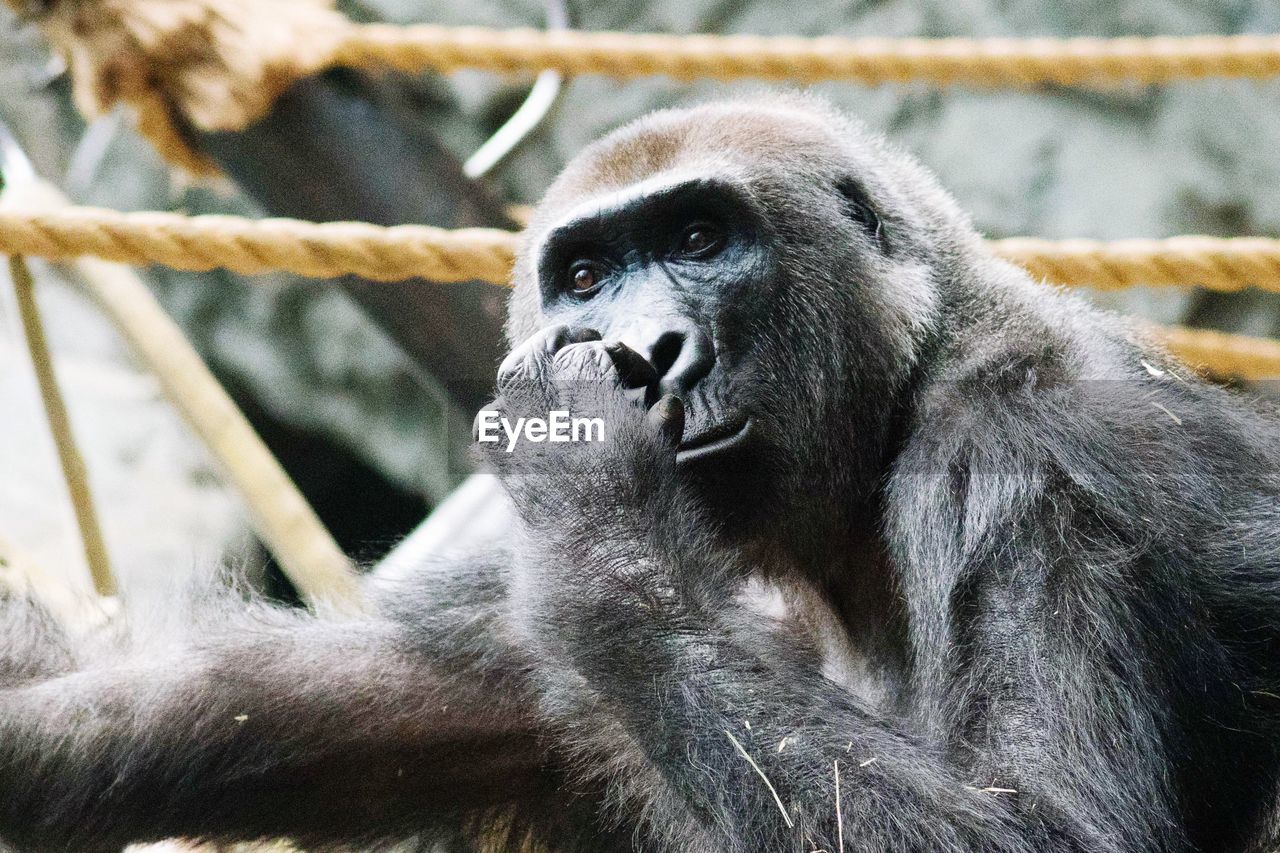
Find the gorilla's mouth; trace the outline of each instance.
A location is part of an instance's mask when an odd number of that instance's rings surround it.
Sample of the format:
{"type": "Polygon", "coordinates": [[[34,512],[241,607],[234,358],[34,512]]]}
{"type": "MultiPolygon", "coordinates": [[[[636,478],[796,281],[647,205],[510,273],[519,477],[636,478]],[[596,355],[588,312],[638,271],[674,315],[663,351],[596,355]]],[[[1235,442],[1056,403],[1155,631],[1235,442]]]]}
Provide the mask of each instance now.
{"type": "Polygon", "coordinates": [[[739,415],[713,425],[682,441],[679,445],[677,455],[677,462],[686,462],[713,456],[743,443],[749,435],[751,424],[750,418],[745,415],[739,415]]]}

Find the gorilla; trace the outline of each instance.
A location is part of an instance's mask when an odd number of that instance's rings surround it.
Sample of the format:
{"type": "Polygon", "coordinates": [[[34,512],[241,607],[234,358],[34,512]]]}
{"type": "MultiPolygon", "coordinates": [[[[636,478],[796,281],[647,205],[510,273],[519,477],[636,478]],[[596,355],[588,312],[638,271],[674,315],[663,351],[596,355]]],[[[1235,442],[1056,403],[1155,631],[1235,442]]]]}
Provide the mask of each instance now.
{"type": "Polygon", "coordinates": [[[371,613],[349,617],[303,615],[232,596],[208,596],[113,641],[67,638],[37,606],[11,594],[0,612],[0,839],[20,851],[98,851],[173,836],[222,841],[283,837],[316,849],[635,851],[1019,851],[1271,851],[1280,843],[1280,419],[1259,402],[1198,380],[1129,325],[996,259],[954,203],[915,161],[819,102],[793,95],[653,113],[587,148],[552,185],[523,238],[493,413],[517,424],[565,411],[601,419],[602,440],[555,442],[527,427],[520,441],[475,444],[510,501],[506,535],[437,559],[398,581],[370,579],[371,613]]]}

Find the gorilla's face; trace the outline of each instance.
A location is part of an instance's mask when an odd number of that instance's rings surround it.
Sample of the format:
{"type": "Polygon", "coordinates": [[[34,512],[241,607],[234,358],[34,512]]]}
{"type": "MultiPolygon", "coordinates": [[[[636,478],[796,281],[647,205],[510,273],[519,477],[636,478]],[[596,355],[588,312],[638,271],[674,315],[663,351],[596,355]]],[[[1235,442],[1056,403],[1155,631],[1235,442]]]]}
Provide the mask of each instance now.
{"type": "Polygon", "coordinates": [[[583,153],[552,187],[530,226],[519,262],[508,333],[515,344],[548,325],[594,329],[606,341],[619,341],[649,361],[658,375],[656,393],[675,393],[685,401],[686,421],[677,461],[724,506],[740,509],[738,497],[755,507],[818,502],[850,503],[863,496],[898,393],[910,368],[922,315],[932,306],[932,292],[908,243],[893,232],[911,217],[884,209],[897,203],[890,191],[879,200],[849,149],[861,132],[818,110],[790,101],[722,105],[658,114],[612,134],[583,153]]]}
{"type": "Polygon", "coordinates": [[[683,177],[644,183],[630,191],[596,199],[569,212],[546,235],[537,250],[537,278],[541,315],[547,322],[594,329],[607,341],[620,341],[650,362],[658,376],[656,394],[675,393],[685,402],[686,424],[677,459],[682,463],[714,459],[748,442],[764,412],[757,394],[767,390],[768,380],[762,370],[758,321],[768,311],[766,294],[778,279],[778,260],[767,222],[742,185],[722,177],[683,177]]]}

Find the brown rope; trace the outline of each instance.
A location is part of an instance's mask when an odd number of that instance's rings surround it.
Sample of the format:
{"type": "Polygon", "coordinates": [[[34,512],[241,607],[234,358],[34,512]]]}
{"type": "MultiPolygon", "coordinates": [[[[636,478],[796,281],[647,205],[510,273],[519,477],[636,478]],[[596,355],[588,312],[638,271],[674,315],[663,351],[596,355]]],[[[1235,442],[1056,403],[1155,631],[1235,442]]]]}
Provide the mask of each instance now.
{"type": "Polygon", "coordinates": [[[77,446],[67,410],[58,385],[34,290],[34,281],[23,258],[13,255],[9,259],[9,267],[30,359],[34,369],[48,424],[53,439],[76,519],[86,560],[95,590],[102,596],[116,595],[117,587],[95,508],[84,462],[77,446]]]}
{"type": "MultiPolygon", "coordinates": [[[[256,220],[227,216],[187,217],[170,213],[127,213],[91,208],[67,208],[36,212],[0,211],[0,253],[25,254],[57,261],[89,254],[128,264],[160,263],[183,270],[204,271],[220,267],[248,275],[277,269],[318,278],[354,274],[371,280],[390,281],[419,277],[445,282],[480,280],[507,284],[518,235],[494,229],[447,230],[415,225],[384,227],[363,223],[313,223],[283,219],[256,220]]],[[[1280,293],[1280,240],[1269,238],[1221,238],[1189,236],[1155,240],[1088,241],[1072,240],[1057,242],[1027,238],[992,241],[995,253],[1027,268],[1033,274],[1061,284],[1116,288],[1134,285],[1196,285],[1229,292],[1251,286],[1280,293]]]]}
{"type": "Polygon", "coordinates": [[[807,83],[836,80],[869,84],[916,82],[1023,88],[1048,84],[1083,86],[1129,82],[1148,84],[1209,77],[1269,77],[1280,73],[1280,36],[1258,35],[1097,39],[1010,38],[966,39],[787,37],[637,34],[609,32],[510,30],[425,25],[403,26],[373,24],[349,27],[336,50],[334,64],[361,66],[383,64],[403,71],[477,69],[508,73],[554,69],[566,74],[599,74],[621,78],[662,74],[679,80],[749,78],[807,83]]]}
{"type": "Polygon", "coordinates": [[[1280,379],[1280,341],[1257,338],[1209,330],[1180,327],[1152,327],[1153,337],[1175,355],[1193,367],[1197,367],[1214,376],[1247,380],[1280,379]]]}
{"type": "Polygon", "coordinates": [[[306,276],[325,277],[352,274],[380,282],[420,277],[449,282],[477,279],[504,283],[509,275],[516,236],[509,232],[487,229],[448,230],[416,225],[385,227],[353,222],[311,223],[282,219],[254,220],[228,216],[187,217],[168,213],[126,213],[90,208],[72,208],[28,213],[0,211],[0,253],[22,253],[57,261],[87,255],[130,264],[160,263],[177,269],[203,271],[221,267],[247,275],[279,269],[306,276]]]}
{"type": "MultiPolygon", "coordinates": [[[[276,98],[296,81],[331,66],[333,54],[350,22],[332,9],[330,0],[78,0],[50,3],[38,21],[52,45],[64,57],[71,72],[75,101],[82,112],[90,116],[102,114],[118,103],[127,103],[137,111],[139,129],[169,161],[201,175],[216,172],[213,162],[191,146],[185,125],[209,131],[242,129],[267,114],[276,98]]],[[[15,6],[23,6],[23,0],[9,0],[15,6]]]]}
{"type": "Polygon", "coordinates": [[[1226,239],[1200,236],[1181,236],[1164,239],[1130,239],[1107,242],[1077,239],[1056,242],[1033,238],[1019,238],[994,241],[993,246],[1002,257],[1026,267],[1033,275],[1062,283],[1080,283],[1103,289],[1121,289],[1135,284],[1158,285],[1178,285],[1193,284],[1219,291],[1236,291],[1252,285],[1269,290],[1280,290],[1280,239],[1242,237],[1226,239]]]}

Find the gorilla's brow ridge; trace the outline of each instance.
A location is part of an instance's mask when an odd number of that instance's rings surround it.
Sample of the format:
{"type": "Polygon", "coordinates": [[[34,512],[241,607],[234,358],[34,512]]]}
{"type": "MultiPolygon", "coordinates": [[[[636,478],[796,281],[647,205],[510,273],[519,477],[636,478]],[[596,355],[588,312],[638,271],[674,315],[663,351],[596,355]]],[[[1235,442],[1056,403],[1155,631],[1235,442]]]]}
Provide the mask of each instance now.
{"type": "Polygon", "coordinates": [[[750,205],[749,195],[738,181],[722,175],[698,175],[679,172],[660,174],[621,189],[598,196],[578,204],[558,219],[537,241],[532,254],[539,269],[550,259],[549,254],[558,243],[572,239],[577,234],[605,221],[613,221],[622,216],[639,216],[643,210],[657,210],[686,198],[698,198],[704,200],[710,195],[717,194],[742,206],[750,205]]]}

